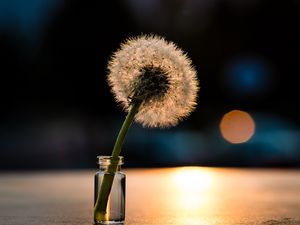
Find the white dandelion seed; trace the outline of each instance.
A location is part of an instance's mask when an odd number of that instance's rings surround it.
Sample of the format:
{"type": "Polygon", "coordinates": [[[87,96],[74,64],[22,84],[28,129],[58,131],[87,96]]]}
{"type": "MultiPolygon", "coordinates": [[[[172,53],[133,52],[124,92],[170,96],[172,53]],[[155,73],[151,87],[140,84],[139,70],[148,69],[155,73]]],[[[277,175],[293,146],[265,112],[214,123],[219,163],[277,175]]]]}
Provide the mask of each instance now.
{"type": "Polygon", "coordinates": [[[191,61],[184,52],[171,42],[167,42],[164,38],[152,35],[150,36],[144,35],[135,38],[131,38],[121,45],[120,49],[114,53],[108,67],[109,71],[108,77],[108,81],[117,102],[121,104],[126,111],[129,111],[133,102],[140,101],[141,104],[139,110],[135,116],[135,120],[144,126],[153,127],[167,127],[176,125],[182,119],[189,115],[196,105],[197,94],[199,87],[196,72],[191,63],[191,61]]]}

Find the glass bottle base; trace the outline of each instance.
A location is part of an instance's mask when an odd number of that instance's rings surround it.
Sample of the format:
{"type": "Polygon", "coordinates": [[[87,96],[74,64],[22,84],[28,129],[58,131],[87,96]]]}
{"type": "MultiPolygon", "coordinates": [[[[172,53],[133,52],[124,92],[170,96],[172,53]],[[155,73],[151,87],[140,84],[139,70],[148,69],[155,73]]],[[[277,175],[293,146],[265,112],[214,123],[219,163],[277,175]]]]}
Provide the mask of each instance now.
{"type": "Polygon", "coordinates": [[[102,222],[95,222],[94,225],[124,225],[124,221],[104,221],[102,222]]]}

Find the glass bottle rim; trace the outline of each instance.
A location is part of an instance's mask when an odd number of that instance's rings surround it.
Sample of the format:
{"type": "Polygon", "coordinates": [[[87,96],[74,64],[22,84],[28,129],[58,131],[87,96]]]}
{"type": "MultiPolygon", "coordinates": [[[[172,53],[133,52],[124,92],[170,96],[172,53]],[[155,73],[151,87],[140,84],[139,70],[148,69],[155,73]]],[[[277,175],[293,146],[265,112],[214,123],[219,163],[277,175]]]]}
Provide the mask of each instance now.
{"type": "Polygon", "coordinates": [[[124,158],[123,156],[119,156],[117,161],[115,158],[114,161],[112,156],[97,156],[97,164],[101,165],[99,166],[117,165],[123,165],[124,163],[124,158]]]}

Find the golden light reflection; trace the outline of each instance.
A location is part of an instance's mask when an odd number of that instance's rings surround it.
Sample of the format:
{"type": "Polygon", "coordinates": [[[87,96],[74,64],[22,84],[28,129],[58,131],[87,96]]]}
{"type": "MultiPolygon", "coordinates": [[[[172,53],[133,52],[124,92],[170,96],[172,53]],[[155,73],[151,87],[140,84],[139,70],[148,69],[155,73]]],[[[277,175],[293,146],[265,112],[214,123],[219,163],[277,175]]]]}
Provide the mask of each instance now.
{"type": "Polygon", "coordinates": [[[220,126],[221,133],[224,139],[231,143],[235,144],[247,142],[253,135],[255,131],[255,123],[253,119],[249,113],[243,111],[237,110],[233,110],[228,113],[224,115],[221,121],[220,126]]]}
{"type": "Polygon", "coordinates": [[[205,206],[211,202],[209,200],[211,196],[211,190],[213,183],[213,174],[208,169],[197,167],[184,167],[180,168],[173,173],[174,190],[176,193],[177,198],[173,202],[180,208],[197,210],[205,206]]]}
{"type": "Polygon", "coordinates": [[[296,218],[299,214],[299,207],[294,207],[299,205],[299,200],[300,188],[296,189],[300,184],[295,182],[299,177],[299,171],[258,170],[219,168],[187,167],[179,167],[177,168],[143,169],[131,169],[126,171],[127,177],[127,187],[126,216],[127,224],[184,225],[254,224],[262,224],[263,219],[267,221],[271,218],[282,217],[287,216],[287,211],[291,218],[296,218]],[[286,211],[282,206],[288,207],[286,211]],[[286,206],[287,203],[290,203],[290,207],[286,206]]]}

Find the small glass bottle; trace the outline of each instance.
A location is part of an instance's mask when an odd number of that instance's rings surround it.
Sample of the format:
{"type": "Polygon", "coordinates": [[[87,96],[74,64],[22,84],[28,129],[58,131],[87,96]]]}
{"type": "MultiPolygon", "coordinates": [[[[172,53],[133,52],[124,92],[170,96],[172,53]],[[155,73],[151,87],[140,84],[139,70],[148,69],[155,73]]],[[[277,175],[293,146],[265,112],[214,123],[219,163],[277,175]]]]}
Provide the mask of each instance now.
{"type": "Polygon", "coordinates": [[[94,205],[95,205],[99,194],[103,177],[109,175],[113,175],[113,182],[107,204],[105,220],[101,221],[94,221],[96,225],[119,225],[124,224],[125,216],[125,184],[126,178],[125,174],[121,170],[121,165],[123,165],[124,161],[122,156],[119,156],[119,160],[116,162],[113,161],[111,156],[97,156],[97,162],[99,165],[99,171],[97,171],[95,175],[94,200],[94,205]],[[110,166],[116,165],[116,173],[112,174],[108,171],[110,166]]]}

